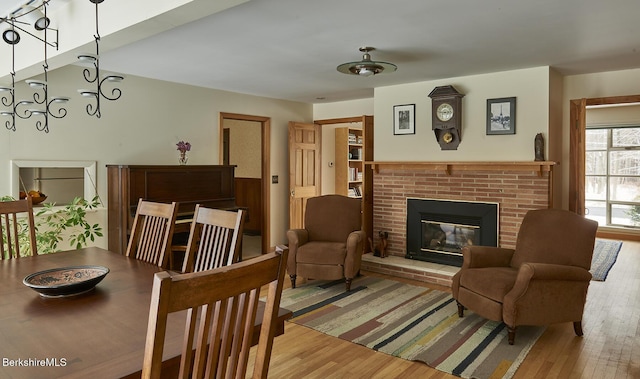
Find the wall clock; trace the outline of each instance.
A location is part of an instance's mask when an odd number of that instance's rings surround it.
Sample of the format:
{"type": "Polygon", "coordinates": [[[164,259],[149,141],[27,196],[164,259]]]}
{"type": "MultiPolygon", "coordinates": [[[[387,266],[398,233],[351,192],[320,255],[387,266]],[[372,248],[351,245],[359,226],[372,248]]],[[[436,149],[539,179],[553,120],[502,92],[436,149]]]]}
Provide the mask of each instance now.
{"type": "Polygon", "coordinates": [[[462,98],[465,95],[460,93],[451,85],[437,87],[428,95],[432,100],[432,126],[436,139],[440,145],[442,150],[456,150],[461,141],[462,111],[462,98]]]}

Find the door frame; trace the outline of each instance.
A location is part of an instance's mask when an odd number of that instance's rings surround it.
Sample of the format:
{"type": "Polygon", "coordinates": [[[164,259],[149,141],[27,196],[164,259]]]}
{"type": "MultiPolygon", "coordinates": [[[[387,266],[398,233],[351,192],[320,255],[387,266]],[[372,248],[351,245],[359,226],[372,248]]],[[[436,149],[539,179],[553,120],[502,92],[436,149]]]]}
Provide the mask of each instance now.
{"type": "Polygon", "coordinates": [[[220,112],[219,119],[219,162],[223,162],[223,128],[225,120],[233,120],[259,122],[261,127],[261,168],[262,184],[261,188],[262,206],[262,228],[261,232],[262,252],[263,254],[271,250],[270,201],[270,169],[271,165],[270,160],[270,139],[271,119],[267,117],[241,114],[220,112]]]}
{"type": "MultiPolygon", "coordinates": [[[[629,95],[627,96],[622,96],[576,99],[570,100],[570,157],[569,174],[570,178],[569,187],[569,210],[584,216],[585,186],[585,156],[586,146],[585,142],[586,126],[586,110],[588,106],[609,105],[636,103],[640,103],[640,95],[629,95]]],[[[604,238],[621,238],[629,240],[640,240],[640,234],[635,233],[608,231],[602,231],[598,230],[598,236],[604,238]]]]}

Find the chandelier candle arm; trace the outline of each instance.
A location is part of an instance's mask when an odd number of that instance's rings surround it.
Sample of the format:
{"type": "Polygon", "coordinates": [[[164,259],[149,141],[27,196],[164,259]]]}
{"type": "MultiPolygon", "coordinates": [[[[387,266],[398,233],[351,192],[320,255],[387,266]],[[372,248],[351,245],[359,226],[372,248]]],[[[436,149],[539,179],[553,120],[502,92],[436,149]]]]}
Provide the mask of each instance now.
{"type": "Polygon", "coordinates": [[[100,80],[100,51],[99,46],[100,42],[99,25],[98,6],[104,0],[88,0],[95,5],[95,18],[96,32],[94,36],[96,52],[95,54],[85,53],[78,55],[78,59],[82,62],[91,64],[93,66],[83,69],[83,77],[87,83],[96,83],[96,89],[92,90],[82,89],[77,91],[83,96],[93,99],[96,102],[87,104],[86,109],[87,114],[101,119],[101,98],[112,101],[117,100],[121,97],[122,91],[118,88],[111,89],[110,94],[104,92],[103,86],[104,82],[117,83],[125,79],[123,75],[115,74],[105,74],[100,80]]]}

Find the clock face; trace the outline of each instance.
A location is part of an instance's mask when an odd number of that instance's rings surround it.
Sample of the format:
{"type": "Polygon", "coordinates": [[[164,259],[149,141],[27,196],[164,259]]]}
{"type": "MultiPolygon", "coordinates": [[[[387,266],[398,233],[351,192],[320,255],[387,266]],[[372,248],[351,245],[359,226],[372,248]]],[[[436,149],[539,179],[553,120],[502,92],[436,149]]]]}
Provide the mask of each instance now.
{"type": "Polygon", "coordinates": [[[446,103],[443,103],[437,107],[436,111],[436,115],[439,120],[444,122],[448,121],[453,117],[454,113],[453,108],[450,104],[446,103]]]}

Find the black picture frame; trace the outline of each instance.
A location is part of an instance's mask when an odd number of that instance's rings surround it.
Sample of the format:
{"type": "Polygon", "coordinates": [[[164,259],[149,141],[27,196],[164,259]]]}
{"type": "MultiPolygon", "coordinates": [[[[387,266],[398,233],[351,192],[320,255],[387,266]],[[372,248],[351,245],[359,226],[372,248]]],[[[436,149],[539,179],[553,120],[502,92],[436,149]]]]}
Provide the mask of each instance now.
{"type": "Polygon", "coordinates": [[[497,135],[516,134],[516,97],[508,97],[506,98],[487,99],[486,124],[486,135],[497,135]]]}
{"type": "Polygon", "coordinates": [[[394,135],[402,135],[415,134],[415,104],[405,104],[403,105],[397,105],[393,107],[394,122],[393,123],[394,127],[393,132],[394,135]]]}

